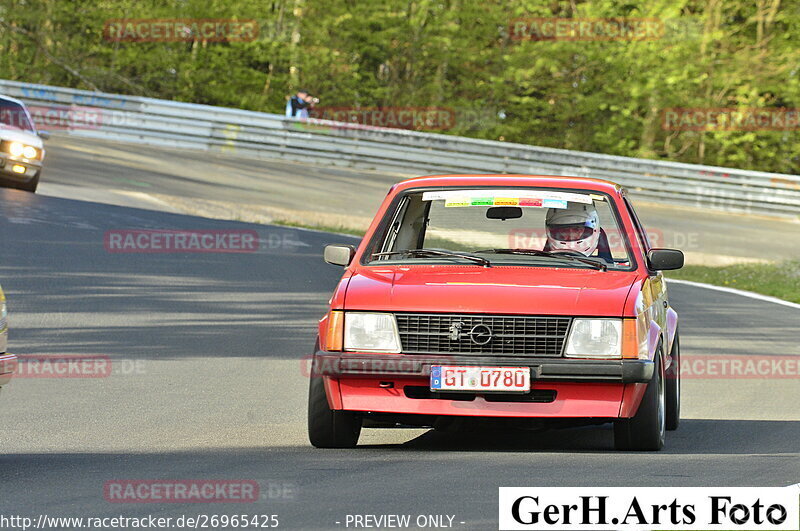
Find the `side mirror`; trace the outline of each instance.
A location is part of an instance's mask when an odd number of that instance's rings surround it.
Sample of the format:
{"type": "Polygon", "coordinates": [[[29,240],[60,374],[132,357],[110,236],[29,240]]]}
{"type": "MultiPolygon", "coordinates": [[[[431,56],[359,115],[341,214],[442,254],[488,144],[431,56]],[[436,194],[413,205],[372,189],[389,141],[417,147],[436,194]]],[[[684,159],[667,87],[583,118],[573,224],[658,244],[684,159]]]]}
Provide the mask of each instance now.
{"type": "Polygon", "coordinates": [[[348,266],[352,260],[355,254],[355,247],[351,245],[332,244],[325,246],[323,255],[325,262],[335,265],[348,266]]]}
{"type": "Polygon", "coordinates": [[[51,136],[51,134],[47,131],[38,131],[37,134],[41,139],[45,140],[49,140],[51,136]]]}
{"type": "Polygon", "coordinates": [[[649,251],[647,255],[648,267],[653,270],[676,270],[682,268],[684,264],[684,255],[682,251],[673,249],[664,249],[656,248],[649,251]]]}

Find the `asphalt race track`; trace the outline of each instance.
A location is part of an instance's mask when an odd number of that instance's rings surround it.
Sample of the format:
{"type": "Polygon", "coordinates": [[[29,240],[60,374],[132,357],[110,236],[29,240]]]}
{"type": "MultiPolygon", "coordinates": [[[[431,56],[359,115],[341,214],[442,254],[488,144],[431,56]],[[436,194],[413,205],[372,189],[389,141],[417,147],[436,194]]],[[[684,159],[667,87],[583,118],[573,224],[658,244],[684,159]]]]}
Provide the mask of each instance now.
{"type": "MultiPolygon", "coordinates": [[[[800,472],[800,388],[797,379],[688,379],[683,384],[683,420],[680,430],[668,434],[666,450],[658,453],[621,453],[613,451],[610,425],[534,432],[476,432],[469,437],[416,430],[365,430],[356,451],[316,450],[307,443],[305,427],[307,381],[303,360],[312,350],[317,319],[321,316],[341,271],[321,261],[321,247],[350,237],[284,227],[217,220],[155,210],[152,202],[112,191],[147,187],[121,182],[131,174],[103,170],[107,155],[86,154],[63,150],[56,162],[86,168],[69,174],[53,168],[53,181],[43,183],[44,195],[0,189],[0,281],[9,300],[10,351],[23,356],[108,356],[112,373],[102,378],[18,378],[0,393],[3,428],[0,432],[0,505],[4,514],[66,516],[172,516],[206,514],[276,514],[287,529],[342,529],[346,514],[453,514],[456,529],[496,529],[498,486],[781,486],[797,483],[800,472]],[[137,479],[250,479],[260,484],[260,500],[251,504],[117,504],[103,499],[106,481],[137,479]],[[110,254],[104,246],[105,231],[126,229],[253,230],[260,235],[257,253],[110,254]]],[[[672,284],[672,304],[680,312],[683,355],[712,356],[767,354],[800,355],[795,335],[800,326],[800,309],[708,289],[672,284]]],[[[150,185],[176,193],[184,190],[212,195],[221,183],[182,181],[167,169],[150,185]]],[[[352,186],[360,176],[336,168],[342,186],[352,186]]],[[[253,192],[246,185],[227,192],[233,201],[253,192]]],[[[275,174],[293,168],[276,164],[275,174]]]]}
{"type": "MultiPolygon", "coordinates": [[[[209,153],[160,147],[132,145],[74,137],[55,137],[47,142],[47,158],[39,194],[164,209],[164,202],[182,207],[175,211],[212,217],[247,220],[244,214],[250,211],[257,213],[266,209],[281,218],[295,219],[311,225],[366,227],[392,184],[406,177],[391,173],[276,161],[245,159],[233,152],[209,153]],[[214,215],[221,208],[222,216],[214,215]]],[[[800,241],[800,224],[693,208],[677,208],[671,205],[638,202],[637,210],[651,234],[655,246],[678,247],[686,253],[688,262],[723,265],[728,257],[776,260],[800,259],[800,248],[795,245],[775,245],[776,241],[788,242],[800,241]]]]}

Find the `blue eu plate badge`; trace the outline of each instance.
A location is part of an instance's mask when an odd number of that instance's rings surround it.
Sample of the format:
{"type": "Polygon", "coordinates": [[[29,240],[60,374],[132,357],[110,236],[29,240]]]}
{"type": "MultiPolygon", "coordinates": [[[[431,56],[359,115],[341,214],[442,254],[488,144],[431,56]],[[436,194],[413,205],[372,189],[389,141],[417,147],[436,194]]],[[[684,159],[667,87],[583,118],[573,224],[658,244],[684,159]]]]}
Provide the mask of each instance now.
{"type": "Polygon", "coordinates": [[[430,385],[431,389],[441,389],[441,366],[431,366],[431,376],[430,385]]]}

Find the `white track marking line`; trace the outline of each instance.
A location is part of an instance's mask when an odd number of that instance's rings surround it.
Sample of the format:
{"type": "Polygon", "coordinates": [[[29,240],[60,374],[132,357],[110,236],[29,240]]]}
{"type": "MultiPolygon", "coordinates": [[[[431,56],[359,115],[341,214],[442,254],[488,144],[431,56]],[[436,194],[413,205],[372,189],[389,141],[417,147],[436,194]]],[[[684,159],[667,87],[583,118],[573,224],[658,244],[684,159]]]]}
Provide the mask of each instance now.
{"type": "Polygon", "coordinates": [[[161,206],[166,212],[173,213],[179,213],[172,205],[165,201],[155,197],[148,193],[135,191],[119,190],[116,192],[122,195],[146,201],[161,206]]]}
{"type": "Polygon", "coordinates": [[[331,232],[319,229],[308,228],[304,227],[297,227],[290,225],[272,224],[268,224],[274,227],[276,227],[301,231],[317,233],[326,234],[330,235],[357,239],[359,240],[363,239],[363,237],[350,234],[335,232],[331,232]]]}
{"type": "Polygon", "coordinates": [[[778,304],[796,309],[800,309],[800,304],[795,303],[777,298],[748,291],[702,283],[692,281],[667,278],[667,283],[683,284],[691,286],[704,288],[717,291],[729,293],[757,300],[778,304]]]}

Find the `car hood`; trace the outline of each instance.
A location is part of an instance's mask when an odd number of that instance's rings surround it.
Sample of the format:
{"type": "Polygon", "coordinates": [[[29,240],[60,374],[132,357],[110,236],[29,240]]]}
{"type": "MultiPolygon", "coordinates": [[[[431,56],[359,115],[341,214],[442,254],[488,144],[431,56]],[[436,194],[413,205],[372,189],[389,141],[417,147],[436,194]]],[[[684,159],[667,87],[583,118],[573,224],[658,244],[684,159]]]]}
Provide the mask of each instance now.
{"type": "Polygon", "coordinates": [[[43,142],[41,138],[32,132],[17,128],[12,126],[0,124],[0,140],[9,141],[17,141],[40,149],[43,148],[43,142]]]}
{"type": "Polygon", "coordinates": [[[522,314],[587,316],[623,316],[627,295],[637,278],[636,272],[605,271],[561,268],[446,266],[431,266],[396,267],[366,267],[357,269],[349,280],[345,298],[345,309],[387,311],[522,314]]]}

